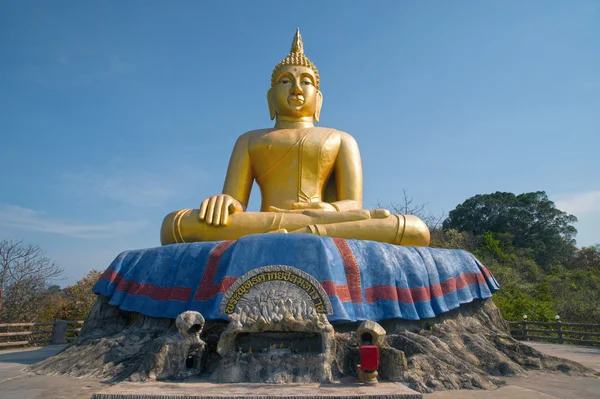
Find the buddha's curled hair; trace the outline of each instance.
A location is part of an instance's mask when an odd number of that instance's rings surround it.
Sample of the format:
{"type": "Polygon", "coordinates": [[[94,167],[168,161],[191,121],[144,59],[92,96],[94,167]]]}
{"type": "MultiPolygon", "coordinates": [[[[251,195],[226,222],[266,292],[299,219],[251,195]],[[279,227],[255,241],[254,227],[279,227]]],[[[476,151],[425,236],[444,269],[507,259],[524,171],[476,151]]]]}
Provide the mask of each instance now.
{"type": "Polygon", "coordinates": [[[315,85],[318,90],[320,86],[320,80],[318,71],[316,67],[304,54],[302,38],[298,28],[295,34],[290,52],[291,53],[277,64],[272,73],[271,82],[271,88],[277,83],[277,72],[279,68],[288,65],[304,66],[312,69],[315,75],[316,79],[315,85]]]}

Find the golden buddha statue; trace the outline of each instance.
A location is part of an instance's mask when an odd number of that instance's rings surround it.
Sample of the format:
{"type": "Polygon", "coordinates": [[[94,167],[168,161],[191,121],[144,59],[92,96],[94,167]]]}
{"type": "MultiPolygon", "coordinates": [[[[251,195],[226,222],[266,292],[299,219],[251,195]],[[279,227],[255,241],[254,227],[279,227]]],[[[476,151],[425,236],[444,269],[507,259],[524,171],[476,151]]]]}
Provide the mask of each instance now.
{"type": "Polygon", "coordinates": [[[356,141],[347,133],[333,129],[313,126],[319,120],[323,97],[319,90],[320,84],[318,69],[304,54],[302,39],[297,29],[289,54],[273,70],[267,97],[271,120],[276,119],[274,128],[249,131],[239,137],[232,152],[222,193],[205,199],[199,209],[186,209],[175,211],[165,217],[161,230],[161,243],[165,245],[175,243],[203,241],[234,240],[249,234],[274,232],[279,233],[304,233],[335,237],[377,241],[400,245],[427,246],[430,240],[429,228],[418,218],[412,215],[393,215],[385,209],[362,210],[362,169],[360,155],[356,141]],[[262,199],[260,212],[245,212],[254,180],[259,184],[262,199]]]}

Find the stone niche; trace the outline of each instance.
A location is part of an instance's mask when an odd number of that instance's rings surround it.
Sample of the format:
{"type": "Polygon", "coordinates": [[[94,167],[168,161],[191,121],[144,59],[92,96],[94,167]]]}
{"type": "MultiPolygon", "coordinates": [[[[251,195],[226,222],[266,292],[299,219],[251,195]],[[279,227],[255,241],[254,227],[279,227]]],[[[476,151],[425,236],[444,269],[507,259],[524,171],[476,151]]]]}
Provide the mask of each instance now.
{"type": "Polygon", "coordinates": [[[289,266],[265,266],[251,271],[236,281],[225,294],[220,307],[221,313],[229,318],[230,322],[218,341],[217,351],[222,357],[212,379],[218,382],[257,382],[272,383],[327,382],[332,381],[331,365],[334,358],[334,346],[335,334],[333,328],[327,319],[327,315],[332,313],[331,304],[327,295],[319,283],[313,277],[302,271],[289,266]]]}

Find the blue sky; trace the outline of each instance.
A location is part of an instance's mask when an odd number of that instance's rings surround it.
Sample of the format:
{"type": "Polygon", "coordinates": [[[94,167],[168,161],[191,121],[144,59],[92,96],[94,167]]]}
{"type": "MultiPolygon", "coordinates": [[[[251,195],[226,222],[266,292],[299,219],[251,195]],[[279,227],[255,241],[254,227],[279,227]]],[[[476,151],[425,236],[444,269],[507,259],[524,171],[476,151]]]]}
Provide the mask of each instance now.
{"type": "MultiPolygon", "coordinates": [[[[172,210],[198,206],[203,198],[221,191],[230,151],[237,136],[250,129],[271,127],[265,98],[273,66],[288,53],[295,28],[301,28],[307,55],[319,68],[324,102],[320,125],[346,130],[358,140],[363,159],[365,208],[400,199],[404,188],[419,202],[428,202],[429,212],[447,212],[472,195],[502,191],[519,193],[543,190],[563,209],[578,216],[578,245],[600,243],[600,1],[588,0],[568,1],[532,0],[495,2],[467,1],[388,1],[217,2],[77,1],[64,2],[0,1],[0,236],[38,244],[66,271],[61,286],[82,278],[91,268],[104,269],[122,250],[156,246],[162,217],[172,210]]],[[[255,186],[250,209],[258,210],[258,192],[255,186]]]]}

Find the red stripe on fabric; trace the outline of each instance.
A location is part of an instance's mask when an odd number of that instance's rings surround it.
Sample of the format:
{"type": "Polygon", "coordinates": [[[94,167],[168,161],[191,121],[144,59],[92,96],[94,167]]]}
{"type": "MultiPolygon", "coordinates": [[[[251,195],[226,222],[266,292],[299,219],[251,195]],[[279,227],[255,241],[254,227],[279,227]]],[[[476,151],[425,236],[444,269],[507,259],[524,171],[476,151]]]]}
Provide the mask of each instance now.
{"type": "Polygon", "coordinates": [[[356,259],[351,249],[345,239],[339,238],[332,238],[342,258],[345,270],[348,287],[350,296],[353,303],[358,303],[363,302],[362,290],[360,277],[360,273],[356,259]]]}
{"type": "Polygon", "coordinates": [[[327,280],[325,281],[321,281],[320,283],[324,290],[327,294],[329,296],[335,296],[336,294],[336,287],[333,281],[331,280],[327,280]]]}
{"type": "Polygon", "coordinates": [[[492,276],[491,272],[485,266],[481,265],[479,266],[483,274],[486,278],[491,278],[492,276]]]}
{"type": "Polygon", "coordinates": [[[226,292],[229,288],[237,279],[238,278],[232,277],[224,277],[219,285],[214,285],[218,288],[215,291],[214,295],[216,296],[218,294],[226,292]]]}
{"type": "Polygon", "coordinates": [[[221,282],[222,283],[216,284],[211,284],[204,286],[204,295],[202,300],[211,299],[215,297],[219,294],[226,292],[229,288],[238,278],[232,277],[224,277],[221,282]]]}
{"type": "Polygon", "coordinates": [[[107,270],[101,275],[100,279],[105,279],[110,283],[117,285],[120,283],[123,278],[124,277],[120,274],[116,273],[114,270],[110,269],[111,270],[107,270]]]}
{"type": "Polygon", "coordinates": [[[192,290],[191,288],[177,287],[172,287],[166,288],[148,284],[140,284],[135,294],[136,295],[144,295],[156,300],[170,300],[187,301],[189,298],[192,290]]]}
{"type": "Polygon", "coordinates": [[[154,300],[168,300],[187,301],[192,291],[192,288],[180,287],[161,287],[150,284],[140,284],[132,280],[121,280],[115,289],[120,292],[125,292],[129,295],[140,296],[146,296],[154,300]]]}
{"type": "Polygon", "coordinates": [[[393,300],[405,303],[412,303],[431,300],[433,298],[443,296],[469,286],[467,285],[486,284],[484,276],[479,273],[464,273],[458,277],[449,279],[439,284],[434,284],[428,287],[406,288],[402,288],[384,285],[379,285],[365,289],[366,303],[372,303],[381,300],[393,300]]]}
{"type": "Polygon", "coordinates": [[[99,279],[105,279],[111,281],[112,276],[116,274],[113,269],[106,269],[102,274],[99,279]]]}
{"type": "Polygon", "coordinates": [[[320,283],[323,288],[328,296],[335,296],[339,297],[340,301],[344,302],[351,301],[350,292],[347,285],[335,285],[333,281],[328,280],[320,282],[320,283]]]}
{"type": "Polygon", "coordinates": [[[229,240],[220,242],[213,250],[210,255],[204,272],[196,293],[194,300],[206,300],[211,297],[214,287],[214,280],[219,264],[222,255],[231,245],[235,241],[229,240]]]}
{"type": "Polygon", "coordinates": [[[117,291],[126,292],[130,292],[130,290],[133,284],[135,284],[135,281],[131,280],[122,280],[117,284],[116,289],[117,291]]]}
{"type": "MultiPolygon", "coordinates": [[[[381,300],[393,300],[405,303],[412,303],[430,300],[434,298],[446,295],[469,285],[486,284],[485,277],[479,273],[466,273],[456,278],[451,278],[439,284],[434,284],[427,287],[405,288],[383,285],[374,286],[365,289],[366,302],[371,303],[381,300]]],[[[130,295],[143,295],[155,300],[170,300],[187,301],[191,293],[191,288],[181,287],[161,287],[150,284],[140,284],[132,280],[123,280],[123,276],[111,270],[105,272],[102,276],[108,276],[107,280],[117,284],[116,290],[120,292],[126,292],[130,295]]],[[[328,296],[336,296],[344,303],[352,300],[351,294],[347,285],[335,285],[333,281],[327,280],[320,283],[328,296]]],[[[207,285],[205,292],[206,299],[210,299],[227,291],[238,278],[232,277],[224,277],[220,283],[207,285]]]]}

